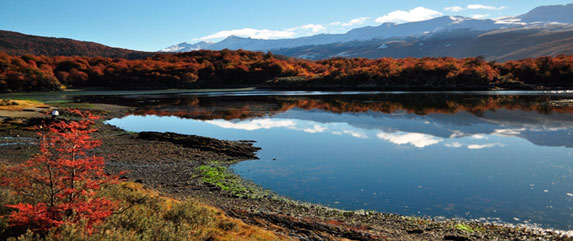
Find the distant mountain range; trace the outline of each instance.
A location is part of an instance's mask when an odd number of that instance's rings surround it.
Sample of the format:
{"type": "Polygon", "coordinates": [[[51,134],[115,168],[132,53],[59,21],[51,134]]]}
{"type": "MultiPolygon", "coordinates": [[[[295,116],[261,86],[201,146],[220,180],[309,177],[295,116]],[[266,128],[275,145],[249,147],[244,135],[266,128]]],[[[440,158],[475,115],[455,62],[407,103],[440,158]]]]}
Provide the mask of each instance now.
{"type": "Polygon", "coordinates": [[[93,57],[100,56],[105,57],[133,59],[145,58],[154,54],[153,52],[146,52],[117,48],[109,47],[98,43],[81,41],[63,38],[57,38],[28,35],[9,31],[0,31],[0,51],[4,52],[11,55],[24,55],[26,54],[52,56],[82,56],[93,57]]]}
{"type": "MultiPolygon", "coordinates": [[[[231,36],[219,42],[180,43],[158,51],[163,53],[185,52],[204,49],[210,50],[237,49],[260,51],[270,51],[276,54],[314,60],[335,57],[360,57],[371,58],[392,57],[396,58],[411,57],[437,57],[448,56],[460,58],[464,57],[483,56],[488,60],[504,61],[532,57],[565,54],[573,55],[573,4],[565,5],[541,6],[519,16],[494,19],[475,19],[457,16],[445,16],[423,21],[398,24],[390,23],[353,29],[343,34],[322,34],[299,38],[267,40],[231,36]]],[[[0,51],[13,55],[22,55],[26,54],[52,56],[82,56],[93,57],[97,56],[117,58],[136,59],[146,58],[158,52],[145,52],[111,47],[96,43],[63,38],[41,37],[0,30],[0,51]]]]}
{"type": "Polygon", "coordinates": [[[378,26],[370,26],[354,29],[344,34],[322,34],[306,37],[287,39],[265,40],[231,36],[219,42],[214,43],[200,42],[195,44],[185,43],[174,45],[160,51],[163,52],[183,52],[201,49],[217,50],[226,49],[234,50],[239,49],[258,51],[269,51],[287,56],[310,59],[321,59],[333,57],[364,57],[369,58],[392,57],[423,57],[428,56],[437,57],[441,56],[464,57],[483,55],[489,60],[497,60],[501,61],[529,57],[536,57],[546,55],[573,54],[573,4],[565,5],[541,6],[519,16],[494,19],[475,19],[457,16],[445,16],[423,21],[400,24],[384,23],[378,26]]]}
{"type": "MultiPolygon", "coordinates": [[[[194,50],[198,48],[215,50],[228,49],[239,49],[259,51],[263,51],[286,48],[337,43],[342,43],[354,41],[365,41],[373,39],[413,36],[423,36],[442,31],[448,31],[458,29],[491,30],[500,26],[491,20],[481,20],[462,17],[452,17],[444,16],[425,21],[407,23],[401,24],[385,23],[375,27],[370,26],[354,29],[344,34],[322,34],[306,37],[286,39],[269,40],[246,38],[231,36],[219,42],[214,43],[200,42],[196,44],[183,43],[171,46],[163,50],[166,52],[182,52],[194,50]]],[[[500,24],[506,26],[511,26],[507,24],[500,24]]]]}
{"type": "Polygon", "coordinates": [[[396,58],[413,57],[434,57],[449,56],[458,58],[474,56],[485,56],[487,60],[503,61],[530,57],[547,56],[554,56],[560,54],[573,54],[573,25],[567,24],[555,24],[547,25],[543,24],[527,27],[498,29],[486,32],[467,29],[461,29],[438,33],[422,37],[415,37],[380,39],[375,39],[368,41],[358,41],[291,48],[275,49],[274,53],[283,55],[309,59],[322,59],[332,57],[364,57],[369,58],[392,57],[396,58]]]}

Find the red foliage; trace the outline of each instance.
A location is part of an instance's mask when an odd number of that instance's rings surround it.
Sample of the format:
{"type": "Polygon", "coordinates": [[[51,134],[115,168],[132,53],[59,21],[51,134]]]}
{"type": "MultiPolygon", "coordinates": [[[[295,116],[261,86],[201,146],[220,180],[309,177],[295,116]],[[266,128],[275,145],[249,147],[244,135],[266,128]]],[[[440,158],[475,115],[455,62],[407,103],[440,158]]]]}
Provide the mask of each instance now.
{"type": "Polygon", "coordinates": [[[99,118],[88,112],[81,112],[77,110],[70,110],[71,113],[81,116],[82,120],[74,121],[64,121],[54,122],[45,128],[39,133],[41,140],[40,153],[28,160],[14,167],[8,168],[8,172],[12,174],[2,180],[2,184],[12,187],[17,195],[21,195],[27,202],[7,206],[16,209],[9,217],[12,225],[24,226],[35,231],[45,231],[58,226],[66,222],[76,223],[82,220],[86,221],[89,230],[95,224],[113,213],[115,202],[97,196],[101,184],[115,180],[116,176],[110,176],[104,173],[104,159],[91,153],[94,148],[100,145],[100,141],[92,138],[90,134],[95,131],[93,127],[95,120],[99,118]]]}
{"type": "Polygon", "coordinates": [[[158,54],[146,59],[128,60],[119,58],[89,57],[52,57],[25,55],[21,56],[11,56],[0,52],[0,92],[10,92],[44,90],[57,90],[62,87],[71,88],[101,87],[115,89],[212,88],[250,87],[260,85],[271,88],[280,86],[269,85],[269,80],[286,79],[285,84],[291,84],[288,77],[305,80],[295,82],[299,88],[318,86],[323,87],[342,87],[349,88],[369,86],[378,89],[488,89],[493,87],[512,88],[531,88],[535,86],[553,88],[570,88],[573,84],[570,80],[573,76],[573,56],[542,57],[497,63],[485,61],[483,57],[473,57],[458,59],[450,57],[434,58],[406,58],[400,59],[386,58],[376,59],[354,58],[334,58],[317,61],[313,61],[277,56],[267,53],[240,50],[234,51],[227,50],[215,51],[202,50],[176,54],[158,54]]]}

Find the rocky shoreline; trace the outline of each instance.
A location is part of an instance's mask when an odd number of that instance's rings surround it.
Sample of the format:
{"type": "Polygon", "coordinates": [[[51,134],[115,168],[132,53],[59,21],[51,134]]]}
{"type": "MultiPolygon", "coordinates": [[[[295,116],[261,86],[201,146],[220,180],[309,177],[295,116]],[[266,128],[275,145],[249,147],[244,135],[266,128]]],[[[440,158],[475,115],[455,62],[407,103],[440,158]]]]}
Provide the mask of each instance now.
{"type": "MultiPolygon", "coordinates": [[[[229,215],[258,226],[302,240],[504,240],[573,240],[563,232],[529,227],[520,227],[463,220],[413,217],[360,210],[356,211],[349,211],[334,209],[314,204],[301,202],[282,197],[240,178],[227,169],[231,164],[241,161],[256,158],[257,144],[250,141],[232,142],[197,136],[151,132],[131,133],[106,124],[102,120],[98,125],[98,132],[94,135],[104,143],[97,151],[99,155],[106,156],[108,172],[129,171],[124,177],[171,196],[183,198],[192,197],[204,203],[219,207],[229,215]]],[[[16,144],[0,145],[0,150],[3,154],[0,163],[7,163],[24,160],[34,152],[35,147],[26,143],[36,138],[34,132],[27,129],[29,124],[37,123],[37,119],[26,117],[11,118],[1,117],[0,135],[5,143],[17,142],[16,144]]],[[[134,110],[128,107],[93,104],[76,107],[88,109],[109,119],[115,117],[122,116],[134,110]]]]}

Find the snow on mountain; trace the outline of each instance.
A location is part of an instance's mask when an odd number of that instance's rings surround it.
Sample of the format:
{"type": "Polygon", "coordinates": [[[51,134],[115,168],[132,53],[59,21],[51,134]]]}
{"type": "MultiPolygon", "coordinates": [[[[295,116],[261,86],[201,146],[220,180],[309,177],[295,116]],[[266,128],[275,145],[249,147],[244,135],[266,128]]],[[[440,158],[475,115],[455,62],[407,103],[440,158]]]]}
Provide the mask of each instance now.
{"type": "Polygon", "coordinates": [[[494,19],[476,19],[459,16],[443,16],[428,20],[398,24],[392,23],[384,23],[378,26],[369,26],[353,29],[343,34],[322,34],[305,37],[286,39],[276,39],[272,40],[256,39],[234,36],[230,36],[218,42],[214,43],[200,42],[195,44],[185,43],[174,45],[162,50],[162,52],[182,52],[203,49],[215,50],[228,49],[234,50],[239,49],[258,51],[264,51],[294,48],[305,46],[311,46],[341,43],[346,43],[356,41],[368,41],[378,39],[417,37],[431,36],[443,32],[454,32],[458,30],[466,30],[471,32],[480,31],[484,32],[494,30],[521,27],[534,24],[558,22],[563,23],[573,23],[573,4],[565,5],[543,6],[536,8],[525,14],[513,17],[506,17],[494,19]]]}
{"type": "Polygon", "coordinates": [[[322,34],[306,37],[287,39],[267,40],[247,38],[232,36],[206,47],[211,50],[232,49],[240,49],[258,51],[266,51],[276,49],[291,48],[312,45],[318,45],[356,41],[364,41],[374,39],[398,37],[421,36],[441,31],[449,31],[457,29],[486,30],[491,30],[500,28],[513,26],[513,24],[499,24],[492,20],[487,19],[485,20],[460,17],[450,17],[446,16],[418,22],[413,22],[401,24],[388,23],[384,23],[378,26],[370,26],[354,29],[344,34],[322,34]]]}
{"type": "Polygon", "coordinates": [[[213,43],[201,42],[193,44],[187,43],[182,43],[165,48],[160,52],[183,52],[201,49],[219,50],[224,49],[240,49],[258,51],[266,51],[275,49],[290,48],[311,45],[317,45],[355,41],[361,41],[379,38],[404,37],[411,36],[420,36],[438,31],[459,29],[488,30],[509,26],[514,24],[499,24],[492,20],[473,19],[464,17],[453,17],[445,16],[423,21],[399,24],[389,23],[384,23],[378,26],[370,26],[354,29],[344,34],[322,34],[305,37],[286,39],[278,39],[272,40],[256,39],[234,36],[230,36],[219,42],[213,43]]]}
{"type": "Polygon", "coordinates": [[[365,27],[351,30],[346,35],[346,41],[365,40],[384,38],[418,36],[425,35],[442,31],[449,31],[459,29],[479,30],[479,31],[496,29],[504,27],[511,27],[513,24],[496,24],[495,21],[487,19],[475,19],[458,16],[444,16],[424,21],[399,24],[387,23],[374,27],[365,27]]]}
{"type": "Polygon", "coordinates": [[[504,61],[524,58],[544,56],[555,56],[561,54],[573,54],[573,24],[541,23],[536,23],[518,27],[503,28],[487,31],[481,31],[466,29],[459,29],[447,31],[442,31],[418,37],[378,39],[331,44],[316,46],[304,46],[295,48],[281,49],[274,50],[273,53],[287,56],[317,60],[340,56],[370,58],[374,59],[385,57],[403,58],[408,57],[441,57],[446,56],[460,58],[478,56],[483,56],[488,60],[504,61]]]}
{"type": "Polygon", "coordinates": [[[203,41],[193,44],[186,42],[181,43],[174,45],[168,47],[159,51],[160,52],[185,52],[197,50],[205,49],[209,47],[209,46],[213,44],[212,42],[208,42],[203,41]]]}

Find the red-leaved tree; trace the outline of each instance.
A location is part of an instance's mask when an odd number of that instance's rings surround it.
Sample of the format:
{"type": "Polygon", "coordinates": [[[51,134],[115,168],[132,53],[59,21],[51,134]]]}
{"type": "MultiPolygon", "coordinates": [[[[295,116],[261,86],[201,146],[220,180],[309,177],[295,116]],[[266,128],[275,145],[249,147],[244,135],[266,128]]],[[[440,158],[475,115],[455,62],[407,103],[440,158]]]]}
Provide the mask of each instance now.
{"type": "Polygon", "coordinates": [[[91,150],[100,145],[100,141],[92,138],[91,134],[95,131],[94,122],[98,117],[89,112],[83,112],[76,110],[70,110],[72,114],[79,115],[82,119],[75,121],[55,121],[39,130],[39,134],[41,138],[40,152],[30,159],[16,166],[7,169],[8,175],[2,179],[2,184],[10,187],[23,198],[24,202],[7,206],[16,209],[10,214],[9,219],[12,225],[21,226],[40,232],[49,230],[67,222],[76,223],[83,220],[91,231],[93,225],[111,215],[117,204],[97,195],[103,184],[116,179],[116,177],[107,175],[104,171],[104,159],[93,154],[91,150]]]}

